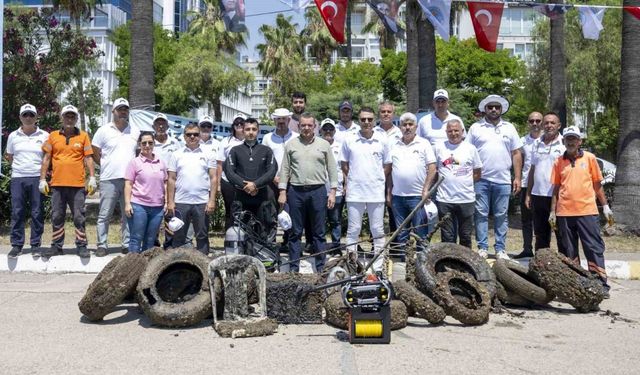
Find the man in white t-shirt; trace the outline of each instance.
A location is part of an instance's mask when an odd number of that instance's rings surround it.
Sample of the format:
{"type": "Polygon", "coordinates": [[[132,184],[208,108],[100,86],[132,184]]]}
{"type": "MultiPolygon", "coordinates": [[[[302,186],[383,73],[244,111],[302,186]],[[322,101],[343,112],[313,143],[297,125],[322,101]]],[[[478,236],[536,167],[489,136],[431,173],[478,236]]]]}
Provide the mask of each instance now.
{"type": "Polygon", "coordinates": [[[9,258],[15,258],[21,253],[25,240],[25,222],[27,207],[30,207],[31,227],[31,234],[30,238],[31,252],[35,257],[40,254],[41,239],[44,229],[44,210],[42,196],[39,190],[39,183],[40,171],[44,153],[42,149],[43,144],[47,141],[49,133],[37,127],[37,111],[34,105],[25,104],[20,108],[19,117],[21,124],[20,128],[10,133],[7,142],[5,156],[12,168],[10,184],[11,200],[11,228],[10,239],[12,248],[8,254],[9,258]]]}
{"type": "Polygon", "coordinates": [[[433,147],[437,143],[447,141],[446,126],[447,121],[455,119],[459,121],[463,128],[463,139],[466,134],[464,131],[464,124],[458,116],[449,112],[449,96],[447,91],[443,89],[439,89],[434,92],[432,103],[434,110],[421,118],[418,125],[418,135],[428,140],[433,147]]]}
{"type": "Polygon", "coordinates": [[[436,202],[438,209],[438,215],[442,219],[448,212],[453,219],[443,222],[441,229],[441,236],[442,242],[455,243],[458,237],[460,245],[471,248],[473,243],[471,239],[475,207],[475,199],[474,182],[480,180],[482,164],[477,149],[471,144],[463,141],[463,128],[461,122],[455,119],[446,123],[448,140],[437,144],[434,149],[437,162],[438,173],[444,178],[436,193],[436,202]],[[457,224],[457,234],[455,231],[453,223],[454,219],[457,224]]]}
{"type": "MultiPolygon", "coordinates": [[[[331,248],[339,246],[342,233],[341,218],[344,205],[344,176],[341,169],[340,154],[342,145],[336,142],[334,138],[336,132],[335,123],[332,119],[326,118],[321,123],[321,128],[320,133],[323,139],[330,143],[332,152],[336,163],[338,182],[335,195],[335,203],[333,207],[327,210],[327,222],[329,226],[332,243],[326,247],[331,248]]],[[[330,184],[328,180],[326,186],[328,193],[330,190],[330,184]]]]}
{"type": "MultiPolygon", "coordinates": [[[[416,135],[417,127],[417,117],[411,113],[404,113],[400,118],[400,129],[403,136],[398,140],[389,139],[392,167],[391,176],[387,183],[387,205],[392,206],[396,229],[428,193],[435,177],[436,172],[435,157],[430,143],[425,139],[416,135]]],[[[424,210],[420,208],[411,220],[411,226],[420,237],[425,239],[429,231],[427,225],[428,219],[424,210]]],[[[409,236],[409,230],[403,229],[396,238],[396,242],[405,245],[409,236]]]]}
{"type": "Polygon", "coordinates": [[[215,199],[217,187],[216,172],[217,163],[214,155],[205,151],[200,144],[200,131],[198,126],[194,124],[188,124],[184,131],[186,146],[173,154],[168,165],[167,198],[167,212],[169,216],[177,215],[184,223],[183,227],[174,234],[172,246],[179,247],[186,244],[187,230],[192,223],[196,240],[196,249],[205,254],[209,253],[208,229],[206,225],[206,216],[215,210],[215,199]]]}
{"type": "Polygon", "coordinates": [[[92,142],[94,162],[100,165],[100,179],[99,183],[100,203],[97,224],[97,245],[96,256],[105,256],[108,251],[108,239],[109,225],[115,206],[119,205],[121,216],[121,244],[123,253],[128,251],[129,235],[129,230],[124,208],[124,177],[126,169],[130,161],[135,158],[138,138],[139,130],[131,127],[129,123],[129,102],[123,98],[118,98],[113,103],[113,121],[99,128],[94,135],[92,142]]]}
{"type": "MultiPolygon", "coordinates": [[[[385,186],[387,177],[391,174],[391,160],[387,138],[382,134],[373,130],[375,119],[375,111],[369,107],[362,107],[359,112],[359,120],[361,128],[358,132],[343,141],[341,151],[341,163],[343,172],[345,176],[345,186],[348,218],[347,241],[349,253],[355,253],[362,225],[362,216],[366,210],[369,220],[370,231],[373,238],[375,252],[382,251],[385,242],[384,233],[385,186]]],[[[373,267],[374,271],[382,271],[383,257],[379,257],[373,267]]]]}
{"type": "MultiPolygon", "coordinates": [[[[534,141],[532,149],[531,168],[529,172],[525,204],[533,213],[533,219],[535,239],[535,250],[550,247],[552,229],[549,223],[549,216],[552,210],[551,206],[553,191],[553,186],[551,182],[551,174],[555,160],[564,154],[566,150],[562,136],[559,132],[561,125],[559,117],[555,112],[548,112],[543,119],[544,134],[534,141]]],[[[558,249],[562,252],[564,248],[558,231],[555,232],[558,249]]]]}
{"type": "Polygon", "coordinates": [[[519,195],[519,199],[521,218],[521,223],[523,239],[523,245],[522,252],[512,257],[516,259],[528,257],[533,257],[533,248],[532,244],[533,236],[533,214],[531,210],[527,208],[525,203],[528,181],[528,175],[531,167],[532,155],[532,148],[535,141],[539,138],[541,134],[543,117],[541,113],[537,112],[533,112],[529,114],[527,122],[529,131],[525,136],[521,137],[521,142],[523,146],[521,150],[523,162],[522,175],[522,189],[519,195]]]}
{"type": "Polygon", "coordinates": [[[476,195],[475,220],[476,239],[480,255],[486,258],[488,254],[488,221],[489,213],[493,212],[494,220],[495,244],[496,257],[500,259],[509,259],[505,244],[508,227],[508,209],[510,194],[517,194],[521,188],[522,155],[520,150],[522,143],[515,127],[510,123],[502,119],[502,115],[508,111],[509,103],[504,97],[497,95],[489,95],[479,103],[478,109],[485,113],[485,117],[471,126],[465,140],[477,148],[483,166],[481,179],[477,181],[474,187],[476,195]],[[513,165],[515,179],[511,182],[511,169],[513,165]]]}

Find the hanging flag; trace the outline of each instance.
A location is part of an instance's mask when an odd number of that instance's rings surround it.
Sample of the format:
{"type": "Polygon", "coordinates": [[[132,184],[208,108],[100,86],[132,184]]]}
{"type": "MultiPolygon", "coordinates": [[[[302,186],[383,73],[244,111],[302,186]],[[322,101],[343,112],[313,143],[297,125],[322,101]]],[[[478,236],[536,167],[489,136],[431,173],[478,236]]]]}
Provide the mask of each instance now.
{"type": "Polygon", "coordinates": [[[577,7],[580,16],[580,20],[582,27],[583,37],[586,39],[598,40],[601,30],[603,30],[602,20],[606,9],[604,8],[584,6],[579,6],[581,7],[577,7]]]}
{"type": "Polygon", "coordinates": [[[390,32],[394,34],[401,34],[405,31],[397,24],[397,19],[398,5],[396,0],[367,0],[367,4],[371,7],[378,16],[383,23],[386,29],[390,32]]]}
{"type": "Polygon", "coordinates": [[[559,4],[548,4],[528,3],[525,4],[533,7],[537,11],[542,14],[554,20],[565,14],[573,5],[559,4]]]}
{"type": "Polygon", "coordinates": [[[490,52],[495,52],[497,43],[504,3],[472,2],[467,0],[467,3],[471,17],[478,45],[483,49],[490,52]]]}
{"type": "Polygon", "coordinates": [[[345,25],[345,21],[347,10],[347,4],[348,0],[313,0],[318,8],[323,19],[334,39],[340,43],[345,43],[345,38],[344,31],[345,25]]]}
{"type": "Polygon", "coordinates": [[[426,17],[432,24],[434,28],[445,41],[449,41],[449,25],[451,5],[451,0],[417,0],[426,17]]]}
{"type": "Polygon", "coordinates": [[[244,0],[220,0],[220,8],[222,11],[222,18],[225,25],[226,30],[232,32],[243,32],[247,31],[245,23],[245,7],[244,0]]]}
{"type": "Polygon", "coordinates": [[[624,6],[623,8],[638,19],[640,20],[640,7],[638,7],[624,6]]]}
{"type": "Polygon", "coordinates": [[[292,9],[298,13],[302,13],[307,7],[311,1],[312,0],[279,0],[283,3],[287,5],[292,8],[292,9]]]}

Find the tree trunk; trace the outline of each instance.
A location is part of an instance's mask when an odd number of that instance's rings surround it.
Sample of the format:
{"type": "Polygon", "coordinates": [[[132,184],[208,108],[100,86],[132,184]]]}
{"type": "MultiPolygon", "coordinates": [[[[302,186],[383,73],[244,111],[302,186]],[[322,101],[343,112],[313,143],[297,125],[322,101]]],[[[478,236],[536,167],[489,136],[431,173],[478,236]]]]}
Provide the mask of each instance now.
{"type": "Polygon", "coordinates": [[[132,12],[131,33],[132,37],[131,44],[131,50],[129,96],[130,106],[133,108],[151,106],[155,104],[154,81],[153,50],[154,41],[153,30],[153,0],[137,0],[131,2],[132,6],[132,12]]]}
{"type": "Polygon", "coordinates": [[[433,26],[421,13],[417,18],[419,73],[419,108],[428,109],[432,109],[432,102],[433,94],[436,90],[437,84],[436,51],[436,40],[433,26]]]}
{"type": "Polygon", "coordinates": [[[407,111],[416,113],[419,106],[419,78],[418,39],[417,22],[419,18],[419,12],[418,5],[415,0],[407,0],[406,11],[406,21],[407,55],[406,87],[407,99],[407,111]]]}
{"type": "MultiPolygon", "coordinates": [[[[76,104],[78,109],[80,121],[80,127],[83,131],[87,131],[87,126],[85,117],[86,107],[86,102],[84,92],[84,87],[83,82],[85,71],[85,64],[81,62],[77,68],[76,72],[76,76],[78,96],[78,103],[73,103],[76,104]]],[[[75,23],[75,28],[77,33],[81,33],[81,20],[76,18],[75,23]]]]}
{"type": "MultiPolygon", "coordinates": [[[[565,17],[561,14],[556,20],[550,19],[550,108],[558,114],[563,127],[567,125],[566,102],[566,61],[564,41],[564,23],[565,17]]],[[[564,3],[564,0],[555,3],[564,3]]]]}
{"type": "MultiPolygon", "coordinates": [[[[640,176],[640,124],[638,120],[640,116],[640,58],[640,20],[623,10],[621,62],[620,99],[617,169],[616,174],[614,195],[615,199],[615,218],[621,224],[627,225],[638,234],[640,234],[640,176]]],[[[640,0],[625,0],[622,5],[629,6],[640,6],[640,0]]]]}

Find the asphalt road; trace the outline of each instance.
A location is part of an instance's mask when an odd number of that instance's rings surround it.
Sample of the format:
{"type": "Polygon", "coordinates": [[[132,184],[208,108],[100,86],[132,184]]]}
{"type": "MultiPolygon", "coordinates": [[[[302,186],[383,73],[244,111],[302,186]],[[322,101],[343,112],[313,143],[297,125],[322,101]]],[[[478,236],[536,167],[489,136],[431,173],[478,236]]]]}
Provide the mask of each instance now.
{"type": "Polygon", "coordinates": [[[489,323],[478,327],[464,327],[449,317],[444,325],[432,326],[422,320],[411,318],[408,328],[393,332],[391,345],[349,345],[341,331],[326,325],[281,325],[276,335],[262,338],[224,339],[218,337],[208,321],[190,329],[164,329],[153,327],[135,304],[122,305],[103,322],[96,324],[84,321],[76,305],[95,275],[73,274],[33,274],[4,272],[0,277],[0,374],[205,374],[395,374],[517,374],[521,373],[570,374],[637,374],[640,368],[640,281],[614,281],[611,299],[604,302],[600,308],[621,314],[614,319],[603,312],[577,314],[567,305],[556,303],[544,310],[512,310],[525,313],[519,317],[508,313],[492,314],[489,323]]]}

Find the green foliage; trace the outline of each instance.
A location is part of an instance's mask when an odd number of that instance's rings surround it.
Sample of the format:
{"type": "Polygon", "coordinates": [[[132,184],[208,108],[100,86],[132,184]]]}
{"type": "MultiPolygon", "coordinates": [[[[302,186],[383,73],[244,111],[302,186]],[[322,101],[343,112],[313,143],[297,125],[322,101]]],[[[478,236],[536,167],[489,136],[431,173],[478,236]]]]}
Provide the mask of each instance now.
{"type": "MultiPolygon", "coordinates": [[[[163,29],[161,25],[154,24],[154,68],[155,82],[161,82],[168,73],[178,56],[179,46],[179,42],[170,31],[163,29]]],[[[118,89],[112,94],[114,98],[119,97],[128,97],[129,93],[130,65],[130,50],[131,42],[130,21],[128,23],[117,28],[110,37],[110,40],[117,46],[118,50],[116,58],[116,68],[115,73],[119,83],[118,89]]],[[[162,110],[167,111],[165,108],[166,103],[156,89],[156,103],[160,104],[162,110]]],[[[180,107],[175,103],[168,103],[168,106],[180,109],[176,113],[180,113],[185,111],[190,107],[186,106],[180,107]]]]}
{"type": "MultiPolygon", "coordinates": [[[[103,103],[102,94],[102,82],[98,79],[94,78],[86,82],[84,87],[85,105],[85,113],[89,118],[89,127],[93,133],[98,128],[98,118],[103,114],[102,101],[103,103]]],[[[77,86],[73,86],[65,99],[65,105],[68,104],[76,105],[79,100],[79,95],[77,86]]]]}

